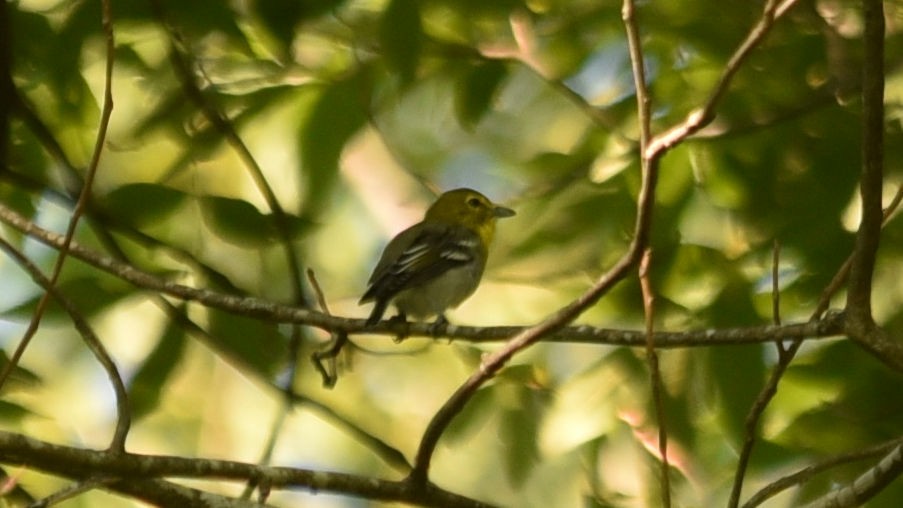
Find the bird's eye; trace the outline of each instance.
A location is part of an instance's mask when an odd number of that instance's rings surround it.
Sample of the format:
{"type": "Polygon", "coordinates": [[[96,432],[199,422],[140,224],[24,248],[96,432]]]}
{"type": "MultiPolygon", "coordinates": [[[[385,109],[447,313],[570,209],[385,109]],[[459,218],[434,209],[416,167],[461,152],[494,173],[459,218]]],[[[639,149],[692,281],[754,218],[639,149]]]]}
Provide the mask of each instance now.
{"type": "Polygon", "coordinates": [[[482,204],[479,199],[475,197],[472,197],[467,200],[467,203],[470,207],[475,208],[479,208],[482,204]]]}

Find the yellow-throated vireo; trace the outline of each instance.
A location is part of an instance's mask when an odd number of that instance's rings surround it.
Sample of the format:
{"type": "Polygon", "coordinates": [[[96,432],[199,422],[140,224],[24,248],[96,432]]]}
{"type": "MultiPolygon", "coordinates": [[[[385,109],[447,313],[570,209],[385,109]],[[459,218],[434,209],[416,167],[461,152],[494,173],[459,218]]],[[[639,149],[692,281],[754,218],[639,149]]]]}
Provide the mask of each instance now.
{"type": "Polygon", "coordinates": [[[419,319],[437,315],[436,324],[445,323],[444,310],[458,305],[475,291],[483,274],[488,255],[488,248],[494,236],[496,219],[516,215],[513,210],[493,203],[482,194],[472,189],[460,188],[443,193],[426,212],[423,220],[401,232],[388,243],[369,280],[369,286],[359,303],[375,301],[375,306],[367,321],[368,326],[377,323],[382,317],[390,303],[394,304],[400,313],[393,319],[405,321],[408,314],[419,319]]]}

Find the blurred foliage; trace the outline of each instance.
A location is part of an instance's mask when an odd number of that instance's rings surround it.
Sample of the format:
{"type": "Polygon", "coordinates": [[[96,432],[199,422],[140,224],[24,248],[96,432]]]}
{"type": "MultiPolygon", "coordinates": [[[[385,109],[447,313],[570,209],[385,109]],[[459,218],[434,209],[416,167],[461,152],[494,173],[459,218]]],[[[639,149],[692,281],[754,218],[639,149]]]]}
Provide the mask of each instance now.
{"type": "MultiPolygon", "coordinates": [[[[113,118],[89,209],[75,240],[173,281],[293,304],[286,245],[316,273],[333,314],[363,317],[356,301],[385,238],[416,220],[434,191],[471,186],[516,209],[519,215],[500,224],[486,279],[475,296],[450,315],[453,323],[532,324],[581,293],[623,253],[631,239],[639,183],[636,110],[619,2],[580,0],[355,0],[211,2],[113,2],[116,39],[113,118]],[[257,179],[226,128],[231,128],[263,170],[257,179]],[[267,205],[272,192],[285,215],[267,205]]],[[[858,82],[862,24],[858,1],[810,0],[793,7],[736,74],[713,123],[662,160],[652,241],[652,282],[658,294],[657,326],[674,331],[771,323],[772,245],[780,242],[781,319],[804,321],[853,246],[860,153],[858,82]]],[[[642,352],[603,346],[541,344],[525,353],[475,396],[444,437],[431,474],[435,483],[465,495],[507,506],[656,506],[655,428],[647,369],[642,352]]],[[[289,328],[188,305],[166,310],[159,297],[74,261],[67,262],[59,287],[94,324],[127,378],[137,421],[128,445],[137,451],[256,460],[266,439],[289,361],[289,328]]],[[[0,175],[0,201],[49,229],[63,230],[93,148],[104,82],[100,2],[7,1],[12,72],[18,97],[10,123],[9,159],[0,175]]],[[[743,495],[817,460],[897,437],[903,425],[902,378],[845,340],[806,343],[766,413],[743,495]]],[[[675,503],[680,506],[722,506],[729,493],[747,414],[777,358],[773,344],[662,351],[666,414],[673,451],[675,503]]],[[[327,339],[317,331],[305,331],[295,388],[411,457],[428,419],[492,347],[414,340],[398,345],[377,337],[359,337],[342,363],[339,384],[327,392],[305,358],[327,339]]],[[[762,2],[689,0],[680,2],[637,2],[656,133],[676,124],[708,98],[728,59],[760,14],[762,2]]],[[[112,416],[102,373],[54,305],[21,365],[34,382],[4,394],[0,422],[35,437],[103,444],[112,416]]],[[[284,464],[396,478],[398,474],[350,434],[341,420],[302,405],[288,419],[273,459],[284,464]]],[[[887,193],[901,181],[903,130],[902,4],[888,1],[887,193]]],[[[903,328],[900,221],[892,220],[882,241],[875,292],[877,318],[896,336],[903,328]]],[[[0,345],[11,352],[40,295],[5,257],[0,345]]],[[[639,282],[630,278],[579,319],[603,327],[643,328],[639,282]]],[[[795,506],[859,475],[866,466],[837,468],[775,498],[768,506],[795,506]]],[[[48,272],[56,254],[4,228],[2,234],[48,272]]],[[[334,498],[275,492],[273,503],[336,506],[334,498]]],[[[55,490],[53,481],[23,472],[21,480],[37,498],[55,490]]],[[[900,506],[903,493],[899,480],[868,506],[900,506]]],[[[66,506],[90,506],[97,500],[88,493],[66,506]]]]}

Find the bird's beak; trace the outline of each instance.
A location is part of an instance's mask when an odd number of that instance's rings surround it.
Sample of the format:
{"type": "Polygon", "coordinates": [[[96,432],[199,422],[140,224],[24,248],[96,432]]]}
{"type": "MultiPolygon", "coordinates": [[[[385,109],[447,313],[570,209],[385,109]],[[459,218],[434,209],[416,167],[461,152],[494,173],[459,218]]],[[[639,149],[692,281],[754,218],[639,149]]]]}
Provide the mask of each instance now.
{"type": "Polygon", "coordinates": [[[515,215],[515,211],[509,208],[501,206],[496,205],[494,208],[494,217],[499,218],[510,217],[515,215]]]}

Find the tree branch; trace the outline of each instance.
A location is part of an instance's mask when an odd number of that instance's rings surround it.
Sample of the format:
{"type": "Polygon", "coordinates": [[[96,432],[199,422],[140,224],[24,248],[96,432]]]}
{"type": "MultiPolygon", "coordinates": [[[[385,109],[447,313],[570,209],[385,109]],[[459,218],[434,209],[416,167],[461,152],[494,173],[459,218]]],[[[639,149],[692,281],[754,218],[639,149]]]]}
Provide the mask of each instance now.
{"type": "MultiPolygon", "coordinates": [[[[194,459],[175,456],[146,455],[126,453],[120,454],[53,444],[10,432],[0,431],[0,461],[32,468],[56,475],[79,480],[102,477],[117,479],[106,487],[111,490],[135,495],[135,488],[151,480],[168,477],[262,482],[273,488],[302,488],[317,492],[330,492],[368,498],[374,500],[407,502],[421,505],[455,507],[488,507],[485,503],[449,492],[429,483],[414,489],[406,482],[382,480],[362,476],[295,468],[262,466],[226,460],[194,459]]],[[[184,504],[180,502],[169,506],[213,506],[209,504],[184,504]]]]}
{"type": "Polygon", "coordinates": [[[873,497],[903,473],[903,444],[899,444],[888,453],[874,466],[855,479],[852,484],[831,492],[822,498],[809,504],[804,508],[852,508],[861,506],[867,501],[873,497]]]}
{"type": "MultiPolygon", "coordinates": [[[[579,298],[548,317],[540,323],[519,333],[506,343],[505,347],[488,356],[477,371],[452,395],[434,416],[423,435],[415,460],[415,467],[409,478],[415,484],[425,481],[433,452],[442,433],[480,386],[493,376],[518,352],[528,347],[541,339],[558,331],[580,315],[626,276],[639,261],[647,245],[651,228],[659,161],[666,151],[712,120],[715,109],[732,78],[746,57],[765,36],[776,18],[794,4],[796,0],[786,0],[780,4],[775,0],[770,0],[761,19],[730,61],[712,95],[703,108],[691,114],[684,123],[661,136],[654,138],[642,152],[642,181],[637,204],[637,213],[633,238],[627,251],[597,283],[579,298]]],[[[634,67],[642,70],[642,61],[634,62],[634,67]]],[[[634,78],[641,88],[646,84],[640,79],[634,78]]],[[[632,58],[641,57],[641,52],[633,52],[632,58]]],[[[640,103],[640,112],[645,107],[640,103]]]]}
{"type": "Polygon", "coordinates": [[[884,44],[885,24],[882,0],[866,0],[863,5],[863,16],[865,21],[862,100],[863,104],[862,165],[860,181],[861,207],[861,219],[851,263],[847,299],[847,332],[851,338],[894,370],[903,371],[903,347],[873,321],[871,305],[872,281],[883,219],[882,206],[884,143],[884,44]]]}
{"type": "MultiPolygon", "coordinates": [[[[72,242],[70,252],[73,257],[132,284],[137,287],[247,317],[274,322],[303,324],[317,327],[327,331],[343,331],[349,334],[395,336],[400,334],[412,337],[437,337],[435,329],[430,323],[412,323],[402,324],[386,321],[367,327],[364,319],[337,317],[316,311],[283,305],[258,298],[232,295],[178,284],[140,270],[131,265],[97,253],[82,246],[77,242],[72,242]]],[[[655,332],[654,339],[656,348],[747,344],[806,338],[826,338],[844,333],[842,314],[835,314],[816,322],[728,329],[708,329],[679,332],[655,332]]],[[[584,343],[644,347],[646,343],[645,331],[637,331],[599,328],[587,325],[563,326],[545,336],[544,340],[555,342],[584,343]]],[[[492,342],[505,339],[526,330],[522,327],[510,326],[482,327],[447,325],[441,337],[478,342],[492,342]]],[[[61,235],[41,228],[0,203],[0,221],[53,248],[59,248],[64,240],[61,235]]]]}
{"type": "Polygon", "coordinates": [[[871,306],[872,281],[876,255],[879,246],[882,212],[884,107],[884,17],[882,0],[864,0],[863,5],[864,29],[864,56],[862,73],[863,81],[862,97],[863,107],[862,130],[862,164],[860,182],[861,206],[861,218],[852,261],[847,300],[847,310],[851,319],[863,325],[872,321],[871,306]]]}

